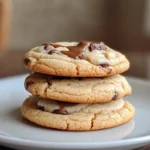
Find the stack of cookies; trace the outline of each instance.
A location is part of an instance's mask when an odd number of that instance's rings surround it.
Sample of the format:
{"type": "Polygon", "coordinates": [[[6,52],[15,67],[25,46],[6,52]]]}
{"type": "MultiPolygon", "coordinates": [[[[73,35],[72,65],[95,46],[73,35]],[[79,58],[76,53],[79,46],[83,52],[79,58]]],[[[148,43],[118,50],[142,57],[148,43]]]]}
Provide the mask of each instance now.
{"type": "Polygon", "coordinates": [[[114,127],[125,123],[129,121],[133,118],[135,111],[134,107],[128,102],[121,99],[131,93],[131,88],[124,76],[119,75],[129,69],[129,62],[124,55],[110,48],[101,42],[95,42],[83,41],[81,42],[68,42],[46,43],[41,46],[36,47],[30,50],[24,57],[24,62],[26,66],[34,72],[25,79],[25,87],[32,95],[24,101],[21,110],[23,117],[34,123],[45,127],[66,130],[95,130],[114,127]]]}

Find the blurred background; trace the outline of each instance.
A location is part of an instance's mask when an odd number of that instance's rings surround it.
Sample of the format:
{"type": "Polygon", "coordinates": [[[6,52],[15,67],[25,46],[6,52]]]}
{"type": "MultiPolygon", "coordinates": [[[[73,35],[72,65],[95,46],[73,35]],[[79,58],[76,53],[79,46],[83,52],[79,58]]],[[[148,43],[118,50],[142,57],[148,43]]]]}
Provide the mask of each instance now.
{"type": "Polygon", "coordinates": [[[22,58],[25,53],[33,47],[34,47],[48,41],[71,41],[90,40],[103,41],[111,47],[118,50],[123,53],[126,54],[131,63],[131,67],[127,74],[130,75],[145,78],[150,78],[150,57],[149,53],[150,47],[150,0],[0,0],[0,77],[4,77],[9,76],[26,73],[28,70],[24,67],[22,58]]]}

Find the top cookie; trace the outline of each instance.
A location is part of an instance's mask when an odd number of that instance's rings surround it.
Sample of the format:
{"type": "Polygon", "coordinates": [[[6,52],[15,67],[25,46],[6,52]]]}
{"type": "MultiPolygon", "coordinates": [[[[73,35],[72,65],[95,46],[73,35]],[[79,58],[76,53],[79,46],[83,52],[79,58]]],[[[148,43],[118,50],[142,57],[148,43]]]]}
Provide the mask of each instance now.
{"type": "Polygon", "coordinates": [[[76,42],[64,42],[50,43],[46,43],[41,46],[36,47],[30,50],[24,57],[24,62],[26,66],[36,72],[40,72],[40,73],[59,76],[86,77],[101,77],[113,75],[122,73],[128,69],[129,67],[129,62],[126,57],[122,54],[118,52],[113,50],[101,42],[93,42],[83,41],[78,43],[76,42]]]}

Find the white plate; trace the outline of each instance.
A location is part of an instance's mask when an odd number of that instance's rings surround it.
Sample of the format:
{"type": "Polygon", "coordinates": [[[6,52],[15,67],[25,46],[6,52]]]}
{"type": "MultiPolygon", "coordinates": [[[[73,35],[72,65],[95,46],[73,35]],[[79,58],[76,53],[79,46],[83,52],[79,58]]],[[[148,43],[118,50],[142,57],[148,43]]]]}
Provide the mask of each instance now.
{"type": "Polygon", "coordinates": [[[62,131],[47,129],[37,126],[23,119],[20,114],[20,107],[25,98],[29,95],[24,88],[24,79],[26,75],[21,75],[23,76],[18,76],[10,78],[2,79],[0,81],[0,145],[8,146],[9,147],[19,149],[54,149],[112,149],[116,150],[119,149],[127,149],[136,148],[144,145],[150,143],[150,118],[149,120],[150,112],[150,82],[134,78],[128,78],[133,88],[133,94],[125,99],[128,100],[135,106],[136,110],[136,114],[133,120],[126,124],[121,126],[110,129],[97,131],[83,132],[72,132],[62,131]]]}

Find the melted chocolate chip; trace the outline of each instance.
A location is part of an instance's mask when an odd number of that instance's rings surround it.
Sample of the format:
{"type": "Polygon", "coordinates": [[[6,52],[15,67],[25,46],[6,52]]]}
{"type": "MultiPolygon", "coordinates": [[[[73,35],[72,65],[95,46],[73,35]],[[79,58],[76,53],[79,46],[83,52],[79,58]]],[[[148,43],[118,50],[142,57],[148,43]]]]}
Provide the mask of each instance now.
{"type": "Polygon", "coordinates": [[[51,45],[49,44],[43,44],[44,48],[44,50],[46,50],[48,54],[52,55],[53,54],[59,54],[61,52],[53,49],[55,48],[51,45]]]}
{"type": "Polygon", "coordinates": [[[42,106],[38,106],[38,107],[40,110],[45,111],[45,108],[42,106]]]}
{"type": "Polygon", "coordinates": [[[24,60],[24,64],[26,65],[31,61],[27,58],[25,59],[24,60]]]}
{"type": "Polygon", "coordinates": [[[80,58],[78,59],[84,59],[84,55],[82,54],[81,53],[78,57],[80,58]]]}
{"type": "Polygon", "coordinates": [[[74,106],[78,104],[76,103],[71,103],[67,102],[57,101],[58,106],[59,104],[60,110],[65,110],[65,108],[69,106],[74,106]]]}
{"type": "Polygon", "coordinates": [[[90,51],[95,50],[106,50],[104,43],[100,42],[102,43],[97,44],[91,43],[89,47],[90,51]]]}
{"type": "Polygon", "coordinates": [[[26,83],[26,89],[29,89],[27,88],[35,82],[30,81],[26,83]]]}
{"type": "Polygon", "coordinates": [[[51,113],[60,114],[66,115],[69,113],[66,111],[66,107],[70,106],[74,106],[78,104],[76,103],[71,103],[65,102],[57,101],[57,104],[59,107],[60,108],[55,110],[51,113]]]}
{"type": "Polygon", "coordinates": [[[57,110],[55,110],[51,113],[58,114],[68,115],[68,112],[65,110],[55,109],[57,110]]]}
{"type": "Polygon", "coordinates": [[[44,48],[44,50],[48,50],[47,49],[48,44],[43,44],[44,48]]]}
{"type": "Polygon", "coordinates": [[[95,42],[85,41],[81,41],[81,42],[74,46],[63,46],[58,44],[50,43],[49,44],[54,47],[56,48],[59,47],[65,47],[69,49],[69,51],[61,51],[62,53],[70,57],[75,59],[78,55],[79,56],[82,51],[87,47],[88,48],[90,44],[96,44],[101,42],[95,42]]]}
{"type": "Polygon", "coordinates": [[[54,47],[48,44],[43,44],[44,48],[44,50],[49,51],[53,50],[54,48],[54,47]]]}
{"type": "Polygon", "coordinates": [[[51,55],[55,53],[55,50],[51,50],[47,53],[51,55]]]}
{"type": "Polygon", "coordinates": [[[87,41],[83,41],[79,43],[75,46],[67,46],[65,47],[69,49],[69,51],[62,51],[62,53],[70,57],[75,59],[76,57],[80,55],[81,51],[82,51],[91,43],[87,41]]]}
{"type": "Polygon", "coordinates": [[[50,46],[55,48],[60,47],[65,47],[69,49],[69,51],[63,51],[62,49],[61,53],[65,54],[63,55],[67,55],[67,56],[75,59],[77,56],[81,59],[85,59],[84,58],[81,54],[81,57],[80,54],[85,48],[89,48],[91,51],[95,49],[100,50],[106,50],[106,49],[105,45],[101,42],[95,42],[85,41],[81,41],[81,42],[74,46],[63,46],[59,44],[53,43],[46,43],[42,45],[46,45],[45,48],[45,49],[49,49],[46,47],[50,46]]]}
{"type": "Polygon", "coordinates": [[[56,50],[52,50],[47,53],[52,55],[53,54],[60,54],[60,52],[56,50]]]}
{"type": "Polygon", "coordinates": [[[103,63],[105,64],[100,64],[100,66],[106,68],[110,66],[109,63],[103,63]]]}
{"type": "Polygon", "coordinates": [[[119,94],[116,92],[115,93],[115,94],[112,99],[113,100],[117,100],[117,98],[119,94]]]}

